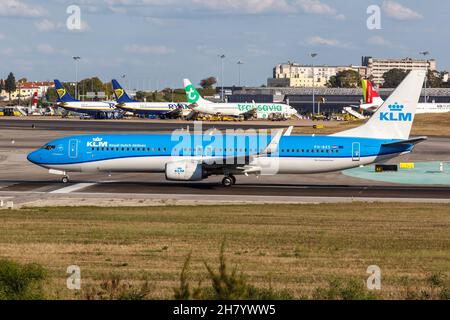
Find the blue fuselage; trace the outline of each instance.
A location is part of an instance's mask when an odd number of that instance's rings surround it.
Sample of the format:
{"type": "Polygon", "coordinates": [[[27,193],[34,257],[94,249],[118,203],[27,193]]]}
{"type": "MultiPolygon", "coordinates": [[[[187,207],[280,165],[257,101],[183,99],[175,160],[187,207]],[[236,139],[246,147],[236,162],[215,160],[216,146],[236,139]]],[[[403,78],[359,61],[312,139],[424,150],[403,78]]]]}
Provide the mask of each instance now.
{"type": "Polygon", "coordinates": [[[276,148],[269,153],[265,152],[268,145],[273,138],[269,136],[247,135],[184,135],[154,134],[110,134],[108,135],[84,135],[67,137],[54,140],[28,155],[28,161],[46,168],[68,171],[149,172],[163,172],[166,164],[172,161],[189,160],[197,161],[210,158],[220,159],[253,158],[263,157],[270,160],[279,162],[280,169],[278,173],[311,173],[335,171],[372,163],[412,151],[413,144],[389,146],[383,146],[387,143],[395,142],[396,140],[323,136],[282,136],[276,148]]]}

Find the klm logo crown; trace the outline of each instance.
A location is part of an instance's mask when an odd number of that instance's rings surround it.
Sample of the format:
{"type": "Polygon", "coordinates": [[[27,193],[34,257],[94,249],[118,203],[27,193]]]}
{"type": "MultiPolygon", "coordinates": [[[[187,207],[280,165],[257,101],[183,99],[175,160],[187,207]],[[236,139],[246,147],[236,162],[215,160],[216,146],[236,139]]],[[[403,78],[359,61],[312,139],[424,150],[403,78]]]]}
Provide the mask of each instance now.
{"type": "Polygon", "coordinates": [[[391,112],[399,112],[403,111],[404,107],[404,105],[401,105],[396,102],[396,103],[393,104],[388,106],[388,108],[389,108],[391,112]]]}

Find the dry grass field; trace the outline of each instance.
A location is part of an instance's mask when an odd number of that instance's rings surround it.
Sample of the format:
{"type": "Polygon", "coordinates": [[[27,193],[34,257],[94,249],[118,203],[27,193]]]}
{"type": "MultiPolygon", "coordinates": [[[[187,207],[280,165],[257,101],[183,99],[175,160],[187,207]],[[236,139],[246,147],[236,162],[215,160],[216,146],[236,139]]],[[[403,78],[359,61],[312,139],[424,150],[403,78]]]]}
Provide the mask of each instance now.
{"type": "MultiPolygon", "coordinates": [[[[450,136],[450,113],[444,113],[440,114],[422,114],[416,115],[413,126],[411,135],[416,136],[450,136]]],[[[366,120],[353,121],[341,122],[336,125],[335,123],[324,123],[324,129],[315,129],[311,127],[297,127],[294,129],[294,133],[301,134],[330,134],[356,127],[362,124],[366,120]]]]}
{"type": "Polygon", "coordinates": [[[428,204],[404,204],[354,203],[348,204],[294,205],[176,206],[115,208],[79,207],[36,208],[0,211],[0,257],[23,263],[39,263],[49,271],[50,277],[45,286],[46,297],[53,299],[66,298],[70,299],[83,298],[86,290],[77,293],[66,289],[66,268],[70,265],[80,265],[83,289],[94,287],[114,273],[131,285],[147,280],[150,285],[150,298],[173,299],[173,288],[179,285],[180,272],[187,255],[192,252],[190,280],[192,286],[209,285],[204,262],[217,267],[220,243],[226,238],[226,258],[228,263],[244,273],[249,283],[255,287],[289,291],[294,298],[312,298],[317,288],[326,288],[331,279],[352,280],[362,284],[367,278],[366,270],[369,265],[378,265],[382,271],[382,289],[377,295],[382,299],[432,297],[435,284],[428,279],[435,277],[448,280],[450,269],[450,205],[428,204]]]}

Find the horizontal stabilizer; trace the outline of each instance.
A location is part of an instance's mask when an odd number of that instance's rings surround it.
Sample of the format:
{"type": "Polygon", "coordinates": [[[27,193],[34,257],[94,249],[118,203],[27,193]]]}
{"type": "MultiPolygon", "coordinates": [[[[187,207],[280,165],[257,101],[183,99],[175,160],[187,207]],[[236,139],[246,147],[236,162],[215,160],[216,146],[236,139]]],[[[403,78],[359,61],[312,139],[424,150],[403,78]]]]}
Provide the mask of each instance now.
{"type": "Polygon", "coordinates": [[[388,146],[386,147],[395,146],[408,145],[412,144],[415,145],[428,139],[427,137],[423,136],[424,137],[419,137],[406,140],[399,141],[391,143],[386,143],[381,146],[388,146]]]}

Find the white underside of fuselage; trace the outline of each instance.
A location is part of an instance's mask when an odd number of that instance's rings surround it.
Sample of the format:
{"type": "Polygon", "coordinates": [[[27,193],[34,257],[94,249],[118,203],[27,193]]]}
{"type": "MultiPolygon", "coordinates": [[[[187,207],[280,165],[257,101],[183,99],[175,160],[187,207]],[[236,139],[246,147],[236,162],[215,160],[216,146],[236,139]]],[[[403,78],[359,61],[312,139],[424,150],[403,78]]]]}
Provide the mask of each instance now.
{"type": "MultiPolygon", "coordinates": [[[[304,174],[323,173],[343,170],[369,164],[383,162],[398,156],[399,154],[365,157],[358,160],[350,158],[318,158],[306,157],[302,158],[290,157],[284,157],[280,158],[274,157],[261,157],[253,159],[248,165],[238,165],[235,167],[258,168],[262,169],[258,173],[262,175],[287,174],[304,174]]],[[[174,157],[168,156],[156,157],[140,157],[120,158],[80,163],[56,165],[57,164],[45,165],[41,164],[42,168],[53,169],[68,172],[142,172],[148,173],[157,172],[164,172],[166,164],[171,162],[186,161],[199,161],[199,157],[174,157]]],[[[245,173],[243,169],[234,170],[238,175],[240,170],[245,173]]]]}

